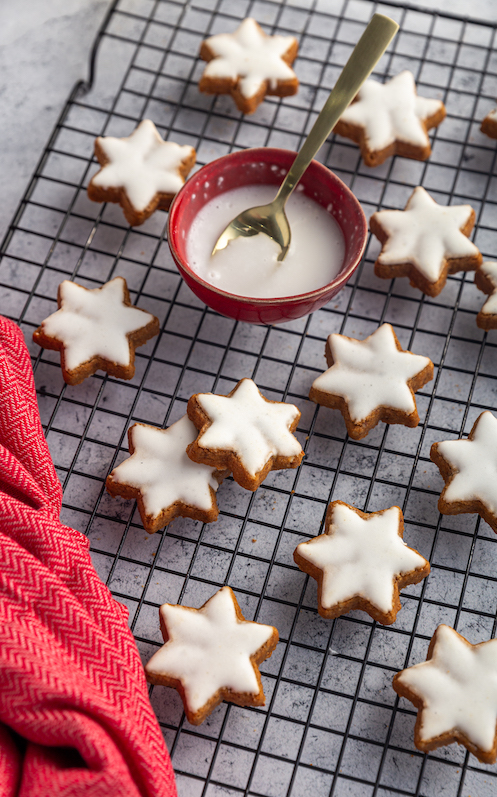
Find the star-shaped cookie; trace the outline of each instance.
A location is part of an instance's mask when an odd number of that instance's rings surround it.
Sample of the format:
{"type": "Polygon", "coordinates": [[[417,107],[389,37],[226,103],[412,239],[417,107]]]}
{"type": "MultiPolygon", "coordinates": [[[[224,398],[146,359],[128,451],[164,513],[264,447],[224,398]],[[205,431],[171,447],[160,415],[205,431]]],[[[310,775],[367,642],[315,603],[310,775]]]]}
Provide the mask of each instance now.
{"type": "Polygon", "coordinates": [[[437,466],[446,483],[438,502],[439,511],[444,514],[478,513],[497,533],[497,419],[490,411],[485,411],[477,419],[467,439],[451,440],[433,443],[429,456],[437,466]]]}
{"type": "Polygon", "coordinates": [[[475,211],[468,205],[439,206],[422,187],[418,186],[411,195],[404,210],[386,210],[374,213],[370,220],[370,229],[383,245],[375,265],[375,275],[388,279],[400,276],[407,276],[413,285],[431,297],[438,296],[444,286],[448,275],[459,271],[474,270],[483,260],[477,247],[468,238],[475,223],[475,211]]]}
{"type": "Polygon", "coordinates": [[[492,138],[497,139],[497,108],[494,108],[483,120],[480,128],[483,133],[492,138]]]}
{"type": "Polygon", "coordinates": [[[183,185],[188,174],[195,163],[196,155],[195,150],[189,145],[181,146],[173,142],[163,140],[151,120],[143,120],[128,138],[98,137],[95,141],[95,155],[102,168],[93,176],[88,186],[88,195],[91,200],[98,202],[113,202],[121,205],[126,219],[130,225],[140,225],[158,208],[168,210],[172,200],[183,185]]]}
{"type": "Polygon", "coordinates": [[[389,423],[398,423],[412,427],[417,425],[419,420],[414,393],[433,378],[433,364],[429,358],[403,350],[390,324],[385,323],[366,339],[358,340],[334,333],[327,338],[325,354],[329,369],[314,380],[309,395],[310,399],[321,405],[340,410],[344,418],[348,434],[355,439],[362,439],[380,420],[389,423]]]}
{"type": "Polygon", "coordinates": [[[407,546],[403,540],[403,517],[400,508],[395,506],[379,512],[365,513],[340,501],[333,501],[328,508],[325,523],[325,532],[307,542],[300,543],[294,551],[294,559],[299,568],[313,577],[318,582],[318,610],[320,615],[326,618],[335,618],[354,609],[361,609],[383,625],[393,623],[400,608],[399,590],[405,586],[417,583],[429,574],[430,563],[415,550],[407,546]]]}
{"type": "Polygon", "coordinates": [[[265,701],[258,665],[271,655],[278,642],[278,631],[275,627],[245,620],[231,587],[224,586],[199,609],[177,605],[165,604],[160,607],[160,622],[165,645],[156,652],[146,665],[145,669],[148,682],[155,684],[163,684],[177,689],[183,701],[185,712],[189,722],[198,726],[223,699],[244,706],[262,706],[265,701]]]}
{"type": "Polygon", "coordinates": [[[407,668],[394,676],[393,687],[397,693],[411,701],[419,710],[414,733],[415,746],[424,752],[455,742],[463,745],[483,763],[493,764],[497,757],[497,639],[473,645],[447,625],[439,625],[431,640],[426,661],[407,668]]]}
{"type": "Polygon", "coordinates": [[[497,262],[488,261],[481,264],[477,269],[475,273],[475,284],[481,291],[489,296],[477,316],[476,322],[478,326],[483,329],[493,329],[497,328],[497,262]]]}
{"type": "Polygon", "coordinates": [[[200,50],[200,57],[208,62],[199,83],[199,91],[210,94],[231,94],[239,110],[246,114],[253,113],[266,95],[286,96],[295,94],[298,89],[298,79],[290,66],[295,59],[298,49],[298,42],[294,37],[278,35],[268,36],[253,18],[246,18],[234,32],[229,34],[223,33],[212,36],[203,41],[200,50]]]}
{"type": "Polygon", "coordinates": [[[58,310],[43,321],[33,334],[33,340],[44,348],[60,351],[63,377],[68,384],[76,385],[100,369],[118,378],[131,379],[135,371],[135,349],[157,334],[160,328],[158,319],[151,314],[132,305],[125,278],[117,277],[97,289],[88,289],[66,279],[58,287],[58,310]]]}
{"type": "Polygon", "coordinates": [[[198,438],[187,449],[188,456],[194,460],[221,469],[226,468],[232,471],[234,479],[244,488],[254,491],[272,469],[297,468],[303,456],[301,445],[292,433],[296,428],[301,414],[295,405],[268,400],[262,395],[253,381],[245,378],[241,380],[228,396],[208,393],[196,394],[190,398],[187,408],[188,415],[199,431],[198,438]]]}
{"type": "Polygon", "coordinates": [[[186,415],[166,429],[162,429],[139,423],[133,425],[128,431],[129,448],[131,456],[115,468],[107,478],[106,487],[110,494],[136,500],[144,528],[151,534],[168,524],[177,516],[188,517],[205,522],[215,521],[219,515],[215,494],[222,479],[227,474],[208,466],[195,463],[186,455],[186,448],[196,437],[198,431],[186,415]]]}
{"type": "Polygon", "coordinates": [[[427,130],[440,124],[446,116],[444,104],[439,100],[417,96],[415,81],[411,72],[403,71],[384,84],[368,79],[360,89],[355,100],[345,111],[334,128],[334,132],[351,139],[359,144],[365,164],[369,166],[377,166],[394,154],[421,160],[427,159],[432,154],[427,130]]]}

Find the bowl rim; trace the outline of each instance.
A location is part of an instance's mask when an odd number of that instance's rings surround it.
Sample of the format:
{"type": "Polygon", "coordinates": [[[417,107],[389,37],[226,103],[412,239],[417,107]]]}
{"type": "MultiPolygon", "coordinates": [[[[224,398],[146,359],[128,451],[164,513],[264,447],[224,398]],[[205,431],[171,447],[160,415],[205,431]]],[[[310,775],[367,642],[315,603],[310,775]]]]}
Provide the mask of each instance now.
{"type": "Polygon", "coordinates": [[[181,257],[174,242],[175,235],[174,230],[178,208],[183,200],[185,189],[191,189],[193,183],[204,173],[220,162],[242,156],[251,153],[256,157],[264,152],[266,161],[270,152],[286,158],[290,155],[294,158],[298,153],[283,148],[269,147],[253,147],[228,153],[205,164],[188,178],[180,190],[175,196],[169,209],[167,226],[168,244],[174,259],[179,268],[185,271],[191,279],[207,290],[212,292],[219,296],[241,304],[249,303],[256,306],[275,306],[292,303],[314,300],[333,289],[342,287],[349,279],[360,263],[364,254],[367,242],[368,226],[364,211],[358,199],[348,186],[331,170],[318,161],[313,159],[309,165],[308,169],[312,167],[324,173],[336,183],[341,186],[343,192],[349,195],[358,212],[358,217],[362,218],[362,227],[363,239],[359,255],[347,269],[339,272],[334,279],[321,287],[305,293],[271,298],[245,296],[229,292],[216,287],[199,276],[181,257]]]}

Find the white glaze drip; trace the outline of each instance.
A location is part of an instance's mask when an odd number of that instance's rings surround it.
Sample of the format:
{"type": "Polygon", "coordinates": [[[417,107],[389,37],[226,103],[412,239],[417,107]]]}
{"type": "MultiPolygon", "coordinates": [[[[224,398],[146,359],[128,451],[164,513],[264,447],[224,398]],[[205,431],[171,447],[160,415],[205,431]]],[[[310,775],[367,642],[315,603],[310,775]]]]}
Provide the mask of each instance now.
{"type": "Polygon", "coordinates": [[[231,590],[224,586],[199,610],[192,610],[186,607],[165,604],[159,608],[169,636],[169,641],[150,659],[145,668],[147,672],[163,674],[181,681],[184,689],[187,705],[192,713],[198,712],[221,688],[227,688],[237,693],[259,694],[259,686],[250,657],[269,641],[274,632],[273,627],[249,621],[241,621],[237,618],[231,590]]]}
{"type": "Polygon", "coordinates": [[[242,95],[248,99],[256,95],[267,80],[271,89],[275,91],[278,81],[295,80],[295,73],[282,58],[295,41],[294,37],[277,35],[271,36],[265,35],[253,18],[246,18],[234,32],[229,34],[217,34],[207,39],[206,43],[215,57],[205,67],[204,76],[211,78],[226,78],[236,81],[240,76],[239,89],[242,95]]]}
{"type": "Polygon", "coordinates": [[[197,399],[201,407],[212,422],[210,426],[196,441],[201,448],[233,451],[239,456],[244,467],[250,475],[254,476],[261,471],[272,456],[294,457],[299,455],[302,450],[300,444],[289,428],[298,415],[298,409],[293,405],[281,402],[273,403],[268,402],[263,398],[254,382],[250,379],[242,379],[231,397],[212,394],[198,394],[197,399]]]}
{"type": "Polygon", "coordinates": [[[193,150],[191,146],[181,146],[173,142],[165,142],[159,134],[153,122],[149,120],[143,120],[128,138],[100,137],[97,140],[109,162],[92,179],[93,185],[106,189],[123,187],[131,204],[136,211],[140,212],[146,209],[157,193],[176,194],[184,184],[184,180],[179,171],[182,162],[191,157],[193,150]]]}
{"type": "Polygon", "coordinates": [[[421,147],[429,146],[429,139],[422,122],[437,113],[444,106],[440,100],[419,97],[416,92],[416,87],[413,75],[408,71],[403,71],[384,84],[368,79],[358,92],[358,100],[350,105],[341,116],[341,121],[364,128],[369,150],[375,151],[383,150],[395,141],[401,141],[421,147]]]}
{"type": "Polygon", "coordinates": [[[326,533],[296,547],[300,555],[323,572],[321,602],[325,609],[349,600],[356,596],[361,596],[385,614],[393,610],[393,578],[426,566],[426,560],[419,554],[407,546],[398,533],[400,522],[402,518],[401,510],[394,506],[380,513],[370,514],[365,520],[350,507],[343,504],[336,504],[333,509],[332,522],[326,533]]]}
{"type": "Polygon", "coordinates": [[[497,262],[489,261],[482,263],[478,270],[482,272],[486,276],[493,286],[493,292],[491,293],[481,309],[481,313],[488,315],[493,315],[497,314],[497,262]]]}
{"type": "Polygon", "coordinates": [[[424,369],[430,362],[429,358],[397,350],[393,330],[390,324],[385,323],[365,340],[354,340],[338,334],[331,334],[328,339],[334,364],[314,381],[313,387],[318,390],[343,397],[346,401],[352,420],[357,423],[362,421],[378,407],[385,406],[410,414],[415,410],[415,403],[407,382],[424,369]]]}
{"type": "Polygon", "coordinates": [[[404,670],[399,677],[400,682],[418,695],[424,702],[421,717],[420,737],[424,742],[456,729],[465,734],[472,743],[484,751],[489,751],[493,746],[496,731],[497,713],[497,640],[493,639],[475,646],[469,645],[451,628],[441,624],[436,630],[436,642],[431,659],[404,670]]]}
{"type": "Polygon", "coordinates": [[[444,260],[451,259],[473,257],[479,253],[479,249],[460,231],[472,214],[471,205],[457,205],[444,207],[437,204],[422,187],[416,187],[403,211],[389,210],[377,212],[375,216],[388,236],[378,260],[383,265],[392,265],[410,263],[431,282],[437,282],[443,272],[444,260]]]}
{"type": "Polygon", "coordinates": [[[134,453],[113,470],[112,475],[114,481],[140,490],[147,515],[156,517],[164,510],[177,502],[181,502],[207,512],[212,508],[212,497],[209,488],[217,492],[218,482],[214,476],[215,468],[193,462],[186,454],[186,447],[197,437],[197,430],[186,415],[165,430],[142,424],[135,424],[131,430],[131,437],[134,453]]]}
{"type": "Polygon", "coordinates": [[[125,280],[121,277],[116,277],[99,288],[89,290],[73,282],[65,280],[59,286],[61,308],[42,322],[43,333],[64,343],[64,360],[68,371],[74,370],[94,357],[99,356],[119,365],[126,366],[130,363],[129,343],[127,335],[140,329],[154,320],[152,315],[135,307],[124,305],[124,292],[125,280]]]}

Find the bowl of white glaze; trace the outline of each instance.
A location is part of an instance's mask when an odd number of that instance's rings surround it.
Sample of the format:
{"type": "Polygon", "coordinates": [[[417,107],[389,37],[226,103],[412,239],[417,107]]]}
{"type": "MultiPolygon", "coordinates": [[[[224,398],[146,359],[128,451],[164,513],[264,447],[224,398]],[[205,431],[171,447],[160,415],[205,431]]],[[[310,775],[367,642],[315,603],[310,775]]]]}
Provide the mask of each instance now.
{"type": "Polygon", "coordinates": [[[211,257],[212,247],[228,222],[242,209],[269,201],[274,197],[297,153],[286,150],[271,148],[255,148],[232,153],[205,165],[189,178],[172,203],[168,221],[168,243],[178,269],[193,292],[211,308],[226,316],[256,324],[275,324],[301,317],[321,307],[333,298],[348,281],[361,261],[367,240],[367,222],[360,203],[347,186],[332,172],[317,161],[312,161],[286,206],[292,234],[290,251],[283,262],[277,261],[278,246],[265,235],[230,242],[225,250],[211,257]]]}

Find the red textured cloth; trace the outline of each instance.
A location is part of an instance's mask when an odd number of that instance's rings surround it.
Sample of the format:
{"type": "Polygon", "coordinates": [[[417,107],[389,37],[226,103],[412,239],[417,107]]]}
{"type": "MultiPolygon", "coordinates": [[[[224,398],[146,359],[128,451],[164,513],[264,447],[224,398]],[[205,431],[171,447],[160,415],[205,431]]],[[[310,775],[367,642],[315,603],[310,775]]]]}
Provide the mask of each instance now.
{"type": "Polygon", "coordinates": [[[134,640],[127,626],[127,610],[115,601],[92,567],[87,537],[59,522],[62,494],[40,423],[29,354],[18,326],[0,317],[0,797],[175,797],[176,792],[170,760],[156,719],[151,708],[143,670],[134,640]]]}

